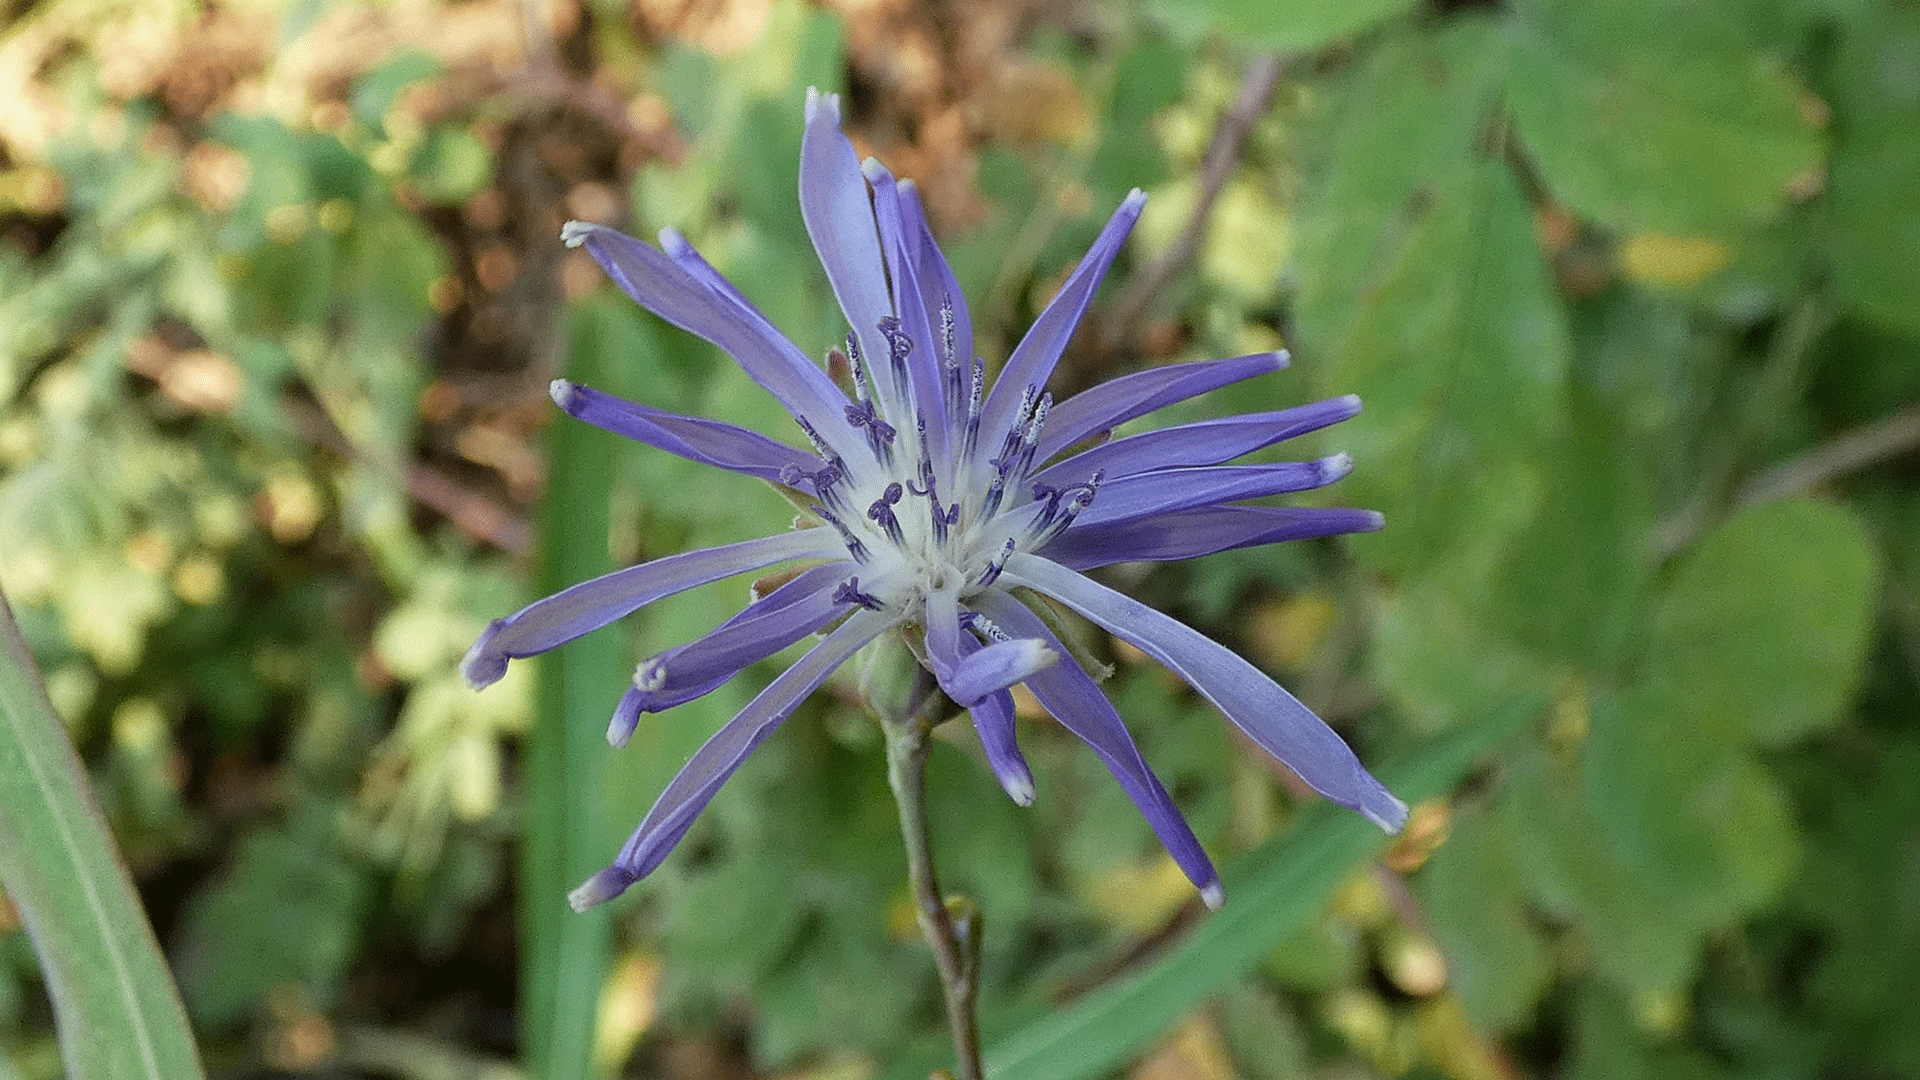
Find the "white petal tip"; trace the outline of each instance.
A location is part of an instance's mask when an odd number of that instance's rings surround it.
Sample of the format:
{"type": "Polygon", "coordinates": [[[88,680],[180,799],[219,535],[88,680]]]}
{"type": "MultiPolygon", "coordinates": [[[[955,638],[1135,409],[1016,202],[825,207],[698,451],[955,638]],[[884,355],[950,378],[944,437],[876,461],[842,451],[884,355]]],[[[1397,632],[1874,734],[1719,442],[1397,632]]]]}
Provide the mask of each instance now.
{"type": "Polygon", "coordinates": [[[1343,408],[1351,415],[1355,415],[1362,411],[1362,400],[1358,395],[1348,394],[1332,400],[1343,408]]]}
{"type": "Polygon", "coordinates": [[[1011,800],[1018,806],[1029,807],[1034,804],[1036,793],[1031,778],[1002,777],[1002,785],[1011,800]]]}
{"type": "Polygon", "coordinates": [[[1323,482],[1330,483],[1338,480],[1350,474],[1354,466],[1354,461],[1350,454],[1341,452],[1322,459],[1318,463],[1324,479],[1323,482]]]}
{"type": "Polygon", "coordinates": [[[1279,349],[1271,353],[1275,366],[1275,370],[1283,369],[1289,366],[1291,361],[1290,351],[1285,349],[1279,349]]]}
{"type": "Polygon", "coordinates": [[[1369,519],[1368,523],[1355,531],[1364,532],[1377,531],[1385,526],[1385,515],[1377,511],[1368,511],[1369,519]]]}
{"type": "Polygon", "coordinates": [[[459,672],[473,690],[480,690],[498,681],[505,675],[509,658],[491,650],[492,643],[502,625],[501,620],[493,620],[462,659],[459,672]]]}
{"type": "Polygon", "coordinates": [[[1224,890],[1218,881],[1214,881],[1201,888],[1200,895],[1203,902],[1209,910],[1219,910],[1224,903],[1224,890]]]}
{"type": "Polygon", "coordinates": [[[661,229],[657,235],[658,242],[661,248],[671,254],[676,254],[690,249],[692,247],[681,232],[673,226],[668,226],[661,229]]]}
{"type": "Polygon", "coordinates": [[[570,220],[563,225],[560,235],[563,244],[570,248],[578,248],[592,232],[603,227],[591,223],[574,220],[570,220]]]}
{"type": "Polygon", "coordinates": [[[806,123],[811,125],[824,113],[828,121],[837,127],[840,120],[839,95],[822,93],[816,87],[808,87],[804,116],[806,123]]]}
{"type": "Polygon", "coordinates": [[[549,395],[558,407],[565,411],[571,411],[570,404],[576,396],[577,386],[567,379],[562,378],[551,380],[549,387],[549,395]]]}
{"type": "Polygon", "coordinates": [[[1144,206],[1148,196],[1142,189],[1133,188],[1123,201],[1122,208],[1136,210],[1144,206]]]}
{"type": "Polygon", "coordinates": [[[1380,800],[1376,800],[1375,805],[1358,807],[1360,813],[1387,833],[1397,835],[1404,827],[1409,817],[1409,810],[1406,804],[1396,797],[1382,791],[1380,800]]]}
{"type": "Polygon", "coordinates": [[[583,912],[617,897],[636,880],[632,874],[618,867],[610,867],[595,874],[568,895],[568,902],[575,912],[583,912]]]}

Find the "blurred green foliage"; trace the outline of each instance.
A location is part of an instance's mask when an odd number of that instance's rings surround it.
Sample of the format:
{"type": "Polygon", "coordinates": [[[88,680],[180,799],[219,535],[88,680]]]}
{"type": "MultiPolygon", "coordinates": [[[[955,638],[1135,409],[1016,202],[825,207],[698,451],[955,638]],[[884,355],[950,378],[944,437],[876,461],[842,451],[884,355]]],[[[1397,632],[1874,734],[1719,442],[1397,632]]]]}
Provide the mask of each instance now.
{"type": "MultiPolygon", "coordinates": [[[[1359,466],[1327,499],[1384,511],[1383,533],[1111,573],[1117,583],[1248,651],[1387,767],[1426,785],[1409,834],[1390,848],[1309,807],[1165,672],[1096,640],[1118,669],[1107,688],[1228,877],[1229,909],[1195,918],[1188,888],[1094,758],[1038,717],[1022,725],[1040,800],[1008,806],[960,731],[933,758],[933,814],[945,879],[986,910],[985,1028],[1015,1075],[1786,1078],[1919,1075],[1920,484],[1920,224],[1920,12],[1896,0],[1577,0],[1063,4],[620,3],[203,4],[40,0],[7,12],[0,54],[0,572],[173,961],[214,1075],[407,1075],[521,1059],[530,1074],[906,1076],[941,1045],[931,968],[915,935],[877,744],[846,683],[831,686],[745,767],[666,867],[605,919],[574,917],[563,893],[610,853],[682,759],[754,693],[755,675],[644,724],[620,753],[598,735],[632,661],[703,632],[739,603],[740,582],[700,588],[473,695],[454,666],[486,619],[597,569],[778,530],[791,512],[753,485],[549,421],[546,381],[567,374],[653,405],[794,435],[714,350],[648,318],[554,241],[567,217],[682,230],[808,352],[844,333],[793,205],[803,88],[845,91],[856,141],[922,186],[994,362],[1130,187],[1153,201],[1064,377],[1086,381],[1143,365],[1290,346],[1295,368],[1154,421],[1359,392],[1367,411],[1288,456],[1344,448],[1359,466]],[[1256,56],[1282,66],[1204,217],[1203,164],[1256,56]],[[1191,228],[1197,253],[1130,325],[1111,301],[1191,228]]],[[[32,955],[0,906],[0,1077],[58,1072],[32,955]]]]}

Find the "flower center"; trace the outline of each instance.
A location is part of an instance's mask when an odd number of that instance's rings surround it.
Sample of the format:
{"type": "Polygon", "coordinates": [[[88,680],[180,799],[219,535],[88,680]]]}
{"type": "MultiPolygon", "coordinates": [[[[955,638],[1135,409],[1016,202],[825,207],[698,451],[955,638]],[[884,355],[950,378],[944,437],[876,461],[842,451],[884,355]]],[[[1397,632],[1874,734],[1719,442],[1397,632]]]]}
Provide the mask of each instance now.
{"type": "MultiPolygon", "coordinates": [[[[974,359],[969,384],[953,351],[951,329],[943,335],[947,353],[938,390],[943,426],[930,432],[925,408],[916,407],[905,361],[915,345],[896,319],[888,318],[878,327],[889,348],[889,380],[865,365],[856,335],[848,334],[845,352],[830,356],[830,367],[844,357],[853,392],[844,418],[864,439],[862,460],[850,463],[829,451],[805,418],[800,422],[827,466],[809,475],[793,469],[784,479],[796,489],[804,482],[815,494],[814,513],[839,532],[860,572],[842,588],[840,599],[913,616],[933,592],[952,592],[964,599],[993,584],[1015,550],[1036,550],[1064,530],[1094,498],[1101,476],[1063,488],[1031,482],[1040,432],[1052,405],[1051,396],[1029,385],[1005,432],[982,432],[981,419],[986,395],[984,362],[974,359]]],[[[950,328],[953,317],[949,305],[939,325],[950,328]]]]}

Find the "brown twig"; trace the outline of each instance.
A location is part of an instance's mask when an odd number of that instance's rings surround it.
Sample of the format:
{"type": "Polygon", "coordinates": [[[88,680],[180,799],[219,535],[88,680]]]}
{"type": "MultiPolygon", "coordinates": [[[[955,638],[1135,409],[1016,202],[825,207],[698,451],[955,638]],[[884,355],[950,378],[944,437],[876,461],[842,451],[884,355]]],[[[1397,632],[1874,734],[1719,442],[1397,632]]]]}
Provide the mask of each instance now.
{"type": "Polygon", "coordinates": [[[1131,350],[1138,340],[1141,327],[1150,308],[1175,277],[1187,269],[1199,251],[1213,207],[1239,161],[1251,131],[1274,97],[1285,63],[1278,55],[1262,54],[1249,64],[1232,107],[1220,117],[1202,163],[1200,189],[1195,203],[1175,241],[1156,259],[1134,277],[1111,310],[1099,340],[1099,352],[1109,355],[1131,350]]]}
{"type": "Polygon", "coordinates": [[[1738,487],[1734,503],[1743,506],[1766,502],[1819,487],[1872,464],[1920,449],[1920,404],[1915,404],[1893,415],[1854,428],[1809,451],[1757,473],[1738,487]]]}
{"type": "Polygon", "coordinates": [[[292,397],[284,403],[293,429],[315,445],[378,469],[401,481],[411,498],[444,516],[458,528],[474,538],[510,554],[519,554],[529,546],[531,535],[528,522],[489,497],[467,488],[430,466],[414,462],[395,467],[386,466],[359,450],[322,409],[292,397]]]}

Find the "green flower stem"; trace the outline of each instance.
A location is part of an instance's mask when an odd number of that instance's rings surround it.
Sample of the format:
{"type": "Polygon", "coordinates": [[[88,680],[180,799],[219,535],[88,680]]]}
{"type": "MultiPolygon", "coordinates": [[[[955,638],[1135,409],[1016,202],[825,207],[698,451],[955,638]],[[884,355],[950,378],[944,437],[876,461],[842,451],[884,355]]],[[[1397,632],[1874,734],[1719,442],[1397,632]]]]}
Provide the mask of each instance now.
{"type": "Polygon", "coordinates": [[[203,1075],[181,1001],[129,876],[117,856],[103,815],[4,598],[0,594],[0,823],[0,880],[19,913],[36,950],[52,1002],[67,1076],[76,1080],[189,1080],[203,1075]]]}
{"type": "Polygon", "coordinates": [[[924,706],[906,709],[903,716],[881,718],[887,746],[889,782],[897,805],[920,928],[935,956],[961,1080],[982,1080],[981,1048],[976,1012],[979,962],[980,916],[978,908],[967,898],[944,898],[936,878],[926,811],[925,768],[929,753],[934,708],[944,703],[925,672],[917,673],[915,700],[924,706]]]}

